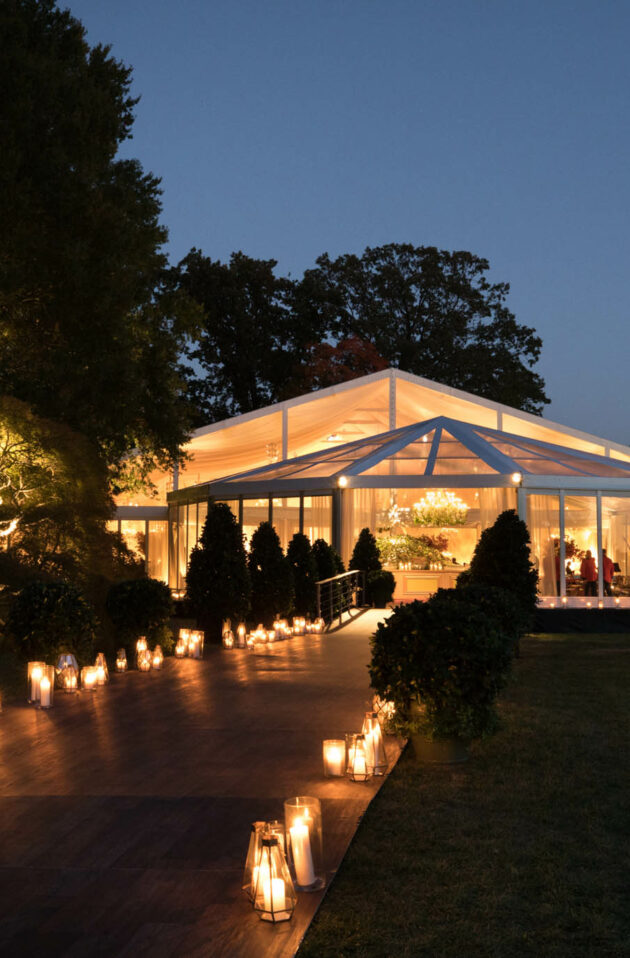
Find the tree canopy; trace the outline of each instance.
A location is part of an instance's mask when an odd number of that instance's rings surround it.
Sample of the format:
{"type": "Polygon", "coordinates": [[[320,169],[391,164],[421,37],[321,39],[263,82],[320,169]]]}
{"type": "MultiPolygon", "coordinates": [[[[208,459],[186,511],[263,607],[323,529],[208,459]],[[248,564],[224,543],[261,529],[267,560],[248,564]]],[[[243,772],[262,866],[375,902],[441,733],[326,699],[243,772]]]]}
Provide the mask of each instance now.
{"type": "Polygon", "coordinates": [[[135,99],[130,95],[131,69],[113,58],[107,46],[88,46],[83,25],[68,12],[59,10],[53,0],[5,0],[0,6],[0,61],[2,150],[0,160],[0,327],[3,355],[0,370],[0,391],[27,402],[35,412],[69,425],[94,443],[109,466],[115,483],[131,484],[157,463],[164,466],[174,460],[186,435],[186,411],[180,397],[179,318],[178,299],[161,292],[161,280],[166,261],[161,249],[167,233],[158,220],[161,211],[159,180],[134,160],[117,157],[120,144],[131,136],[135,99]],[[126,458],[132,450],[139,452],[132,462],[126,458]]]}
{"type": "Polygon", "coordinates": [[[448,251],[407,244],[388,244],[357,255],[343,255],[334,260],[324,253],[299,281],[275,276],[275,260],[254,260],[239,252],[232,255],[229,265],[215,262],[193,249],[170,278],[174,289],[185,290],[201,308],[202,316],[189,353],[195,364],[188,393],[199,411],[198,423],[219,419],[391,366],[533,413],[540,413],[547,402],[542,378],[532,368],[539,358],[542,344],[534,329],[518,324],[506,305],[510,285],[488,281],[489,262],[467,251],[448,251]]]}

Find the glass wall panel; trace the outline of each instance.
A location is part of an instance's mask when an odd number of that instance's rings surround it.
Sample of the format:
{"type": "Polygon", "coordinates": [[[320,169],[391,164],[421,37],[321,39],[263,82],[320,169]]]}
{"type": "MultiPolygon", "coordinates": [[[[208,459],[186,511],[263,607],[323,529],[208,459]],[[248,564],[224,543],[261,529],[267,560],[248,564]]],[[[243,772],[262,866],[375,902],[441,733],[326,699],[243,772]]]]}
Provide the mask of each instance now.
{"type": "Polygon", "coordinates": [[[349,559],[361,529],[368,527],[377,538],[384,565],[392,569],[431,569],[437,566],[446,569],[460,570],[469,563],[482,528],[491,523],[499,512],[513,505],[514,490],[436,489],[355,489],[346,491],[343,498],[343,512],[342,547],[344,560],[349,559]]]}
{"type": "Polygon", "coordinates": [[[185,588],[185,579],[187,563],[187,505],[179,505],[178,512],[178,560],[177,565],[178,573],[177,588],[181,589],[185,588]]]}
{"type": "Polygon", "coordinates": [[[613,564],[614,575],[609,591],[604,582],[604,590],[605,594],[630,596],[630,498],[618,497],[602,497],[602,545],[613,564]]]}
{"type": "Polygon", "coordinates": [[[268,520],[269,516],[269,501],[267,498],[243,500],[243,522],[242,529],[245,543],[245,547],[248,551],[251,537],[261,523],[268,520]]]}
{"type": "Polygon", "coordinates": [[[168,523],[164,521],[149,520],[148,525],[148,574],[152,577],[168,583],[168,523]]]}
{"type": "MultiPolygon", "coordinates": [[[[207,516],[208,506],[207,501],[197,503],[198,511],[198,520],[197,543],[201,537],[207,516]]],[[[238,510],[236,514],[237,522],[238,520],[238,510]]]]}
{"type": "MultiPolygon", "coordinates": [[[[597,565],[598,550],[597,537],[597,523],[596,496],[575,496],[565,495],[565,547],[567,558],[567,595],[588,595],[587,582],[582,576],[582,561],[589,551],[597,565]]],[[[597,595],[597,582],[593,593],[597,595]]]]}
{"type": "Polygon", "coordinates": [[[527,500],[527,523],[531,539],[531,558],[539,575],[538,588],[539,594],[543,596],[556,596],[559,592],[560,577],[559,534],[559,495],[528,495],[527,500]]]}
{"type": "Polygon", "coordinates": [[[169,505],[169,534],[168,557],[168,583],[171,589],[177,589],[178,577],[178,565],[177,561],[178,549],[178,525],[177,521],[178,509],[177,505],[169,505]]]}
{"type": "Polygon", "coordinates": [[[125,543],[131,552],[138,558],[146,559],[146,526],[144,518],[141,520],[121,520],[121,535],[125,543]]]}
{"type": "Polygon", "coordinates": [[[330,544],[332,540],[332,496],[305,496],[303,502],[303,533],[310,539],[311,544],[320,537],[330,544]]]}
{"type": "Polygon", "coordinates": [[[286,550],[291,539],[295,533],[299,532],[300,514],[300,500],[298,496],[291,498],[274,498],[272,504],[272,517],[273,525],[279,537],[283,550],[286,550]]]}
{"type": "Polygon", "coordinates": [[[189,503],[188,506],[187,533],[187,545],[186,568],[187,569],[191,551],[194,546],[196,545],[198,537],[197,524],[197,513],[198,503],[189,503]]]}

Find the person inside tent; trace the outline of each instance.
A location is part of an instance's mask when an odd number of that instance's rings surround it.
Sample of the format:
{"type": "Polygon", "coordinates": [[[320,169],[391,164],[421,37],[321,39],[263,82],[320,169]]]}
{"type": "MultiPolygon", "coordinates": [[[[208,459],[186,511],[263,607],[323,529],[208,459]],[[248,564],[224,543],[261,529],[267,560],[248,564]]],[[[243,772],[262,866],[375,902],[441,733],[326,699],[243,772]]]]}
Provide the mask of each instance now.
{"type": "Polygon", "coordinates": [[[581,563],[580,572],[581,577],[584,583],[584,596],[597,596],[597,584],[598,574],[595,560],[590,550],[587,550],[586,554],[581,563]]]}
{"type": "Polygon", "coordinates": [[[615,565],[612,559],[608,557],[606,549],[602,549],[602,564],[603,580],[604,594],[607,596],[612,596],[612,586],[615,569],[615,565]]]}

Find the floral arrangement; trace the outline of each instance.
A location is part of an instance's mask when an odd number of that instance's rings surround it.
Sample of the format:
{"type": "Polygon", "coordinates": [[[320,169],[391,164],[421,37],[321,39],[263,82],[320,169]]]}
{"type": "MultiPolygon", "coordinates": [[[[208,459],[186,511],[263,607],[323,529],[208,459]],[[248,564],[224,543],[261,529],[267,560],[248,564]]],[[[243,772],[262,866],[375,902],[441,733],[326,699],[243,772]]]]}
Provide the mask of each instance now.
{"type": "Polygon", "coordinates": [[[448,538],[443,535],[430,536],[426,535],[416,536],[406,534],[395,536],[380,536],[376,540],[382,563],[387,566],[397,567],[403,564],[411,563],[414,568],[428,568],[431,562],[448,562],[453,561],[444,554],[448,544],[448,538]]]}

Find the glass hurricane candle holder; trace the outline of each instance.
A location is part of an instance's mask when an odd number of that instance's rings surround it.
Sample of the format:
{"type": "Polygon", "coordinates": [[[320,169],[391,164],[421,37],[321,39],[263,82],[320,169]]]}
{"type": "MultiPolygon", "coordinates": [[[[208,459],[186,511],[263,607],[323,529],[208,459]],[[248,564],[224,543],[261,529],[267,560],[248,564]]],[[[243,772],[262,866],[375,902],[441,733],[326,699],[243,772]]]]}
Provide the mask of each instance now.
{"type": "Polygon", "coordinates": [[[236,643],[238,648],[245,648],[247,641],[247,632],[245,623],[240,622],[237,628],[236,639],[236,643]]]}
{"type": "Polygon", "coordinates": [[[126,652],[125,648],[120,648],[117,653],[116,660],[116,671],[119,673],[123,673],[127,672],[128,668],[128,664],[126,652]]]}
{"type": "Polygon", "coordinates": [[[97,671],[95,666],[87,666],[81,669],[81,688],[87,691],[95,691],[97,684],[97,671]]]}
{"type": "Polygon", "coordinates": [[[188,650],[188,643],[190,635],[191,630],[188,628],[180,628],[178,635],[178,645],[181,641],[184,650],[182,654],[186,655],[188,650]]]}
{"type": "Polygon", "coordinates": [[[192,630],[190,633],[188,643],[188,655],[194,659],[201,659],[203,655],[205,632],[198,630],[192,630]]]}
{"type": "Polygon", "coordinates": [[[301,617],[293,617],[293,635],[299,636],[304,635],[306,627],[306,622],[305,618],[300,616],[301,617]]]}
{"type": "Polygon", "coordinates": [[[292,917],[297,898],[286,861],[277,837],[266,832],[262,838],[261,856],[254,888],[254,909],[262,920],[275,923],[288,920],[292,917]]]}
{"type": "Polygon", "coordinates": [[[140,636],[136,643],[136,651],[138,654],[147,650],[148,646],[147,640],[145,636],[140,636]]]}
{"type": "Polygon", "coordinates": [[[257,821],[252,823],[250,833],[248,849],[242,882],[242,889],[253,902],[255,894],[255,887],[257,883],[260,863],[262,852],[262,839],[267,827],[267,823],[263,821],[257,821]]]}
{"type": "Polygon", "coordinates": [[[325,777],[341,777],[345,775],[346,769],[346,761],[345,740],[323,740],[323,755],[324,773],[325,777]]]}
{"type": "Polygon", "coordinates": [[[162,649],[160,644],[156,644],[152,654],[152,667],[154,670],[158,670],[162,669],[163,665],[164,657],[162,649]]]}
{"type": "Polygon", "coordinates": [[[347,765],[347,775],[351,781],[360,782],[364,782],[368,781],[370,774],[367,763],[367,759],[363,735],[353,733],[346,735],[347,765]]]}
{"type": "Polygon", "coordinates": [[[97,684],[101,686],[105,685],[108,681],[109,678],[107,665],[104,653],[98,653],[95,662],[95,667],[97,671],[97,684]]]}
{"type": "Polygon", "coordinates": [[[178,638],[175,648],[174,653],[176,658],[183,658],[186,653],[186,644],[182,638],[178,638]]]}
{"type": "Polygon", "coordinates": [[[387,762],[383,737],[380,723],[376,712],[367,712],[364,719],[362,730],[368,771],[371,775],[378,776],[384,775],[387,770],[387,762]]]}
{"type": "Polygon", "coordinates": [[[32,661],[27,664],[27,686],[28,690],[27,699],[29,703],[34,704],[39,702],[40,692],[40,683],[47,665],[40,661],[32,661]]]}
{"type": "Polygon", "coordinates": [[[222,636],[222,644],[224,648],[229,649],[234,648],[235,641],[234,640],[234,633],[230,630],[226,630],[222,636]]]}
{"type": "Polygon", "coordinates": [[[150,672],[152,665],[152,653],[148,648],[138,653],[137,664],[138,670],[142,672],[150,672]]]}
{"type": "Polygon", "coordinates": [[[297,888],[304,891],[314,891],[325,887],[325,872],[323,862],[321,803],[318,798],[307,796],[299,796],[284,801],[285,831],[287,846],[287,854],[294,874],[297,888]]]}

